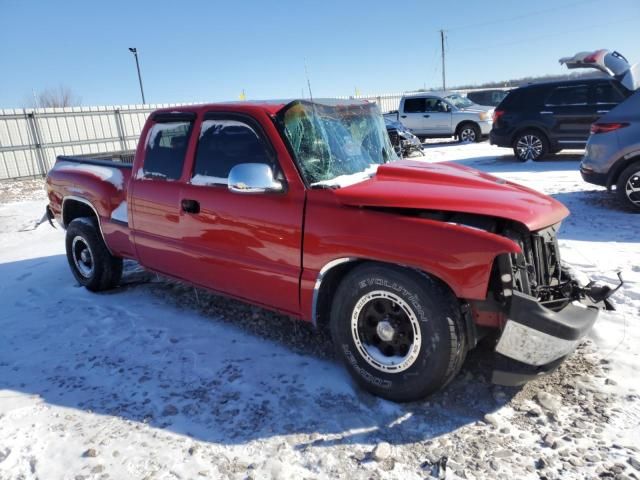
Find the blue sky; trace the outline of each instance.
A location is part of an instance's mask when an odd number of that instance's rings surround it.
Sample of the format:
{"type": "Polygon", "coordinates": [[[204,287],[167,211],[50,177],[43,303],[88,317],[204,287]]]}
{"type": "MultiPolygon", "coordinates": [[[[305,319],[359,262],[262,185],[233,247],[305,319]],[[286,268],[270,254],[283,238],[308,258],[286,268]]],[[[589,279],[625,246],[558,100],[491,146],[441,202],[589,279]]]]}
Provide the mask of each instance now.
{"type": "Polygon", "coordinates": [[[511,0],[403,1],[313,1],[115,0],[101,2],[69,0],[0,0],[0,108],[24,107],[33,92],[64,84],[89,105],[140,103],[134,60],[127,47],[138,47],[147,103],[236,100],[244,88],[248,99],[298,97],[306,90],[305,59],[314,96],[350,95],[357,88],[362,94],[391,92],[441,86],[439,28],[447,29],[447,84],[454,85],[563,72],[556,59],[579,51],[602,48],[617,49],[633,63],[640,61],[640,0],[540,0],[529,2],[511,0]]]}

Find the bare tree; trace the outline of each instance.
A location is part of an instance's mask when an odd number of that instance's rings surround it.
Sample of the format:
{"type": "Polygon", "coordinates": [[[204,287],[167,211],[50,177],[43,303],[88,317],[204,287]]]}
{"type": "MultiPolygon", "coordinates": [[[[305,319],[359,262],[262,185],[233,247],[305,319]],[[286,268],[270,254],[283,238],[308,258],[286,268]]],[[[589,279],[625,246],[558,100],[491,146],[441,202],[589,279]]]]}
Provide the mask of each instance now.
{"type": "Polygon", "coordinates": [[[33,108],[38,108],[65,107],[81,105],[81,98],[74,94],[70,88],[61,84],[60,86],[53,88],[49,88],[37,93],[34,92],[34,98],[29,102],[33,108]]]}

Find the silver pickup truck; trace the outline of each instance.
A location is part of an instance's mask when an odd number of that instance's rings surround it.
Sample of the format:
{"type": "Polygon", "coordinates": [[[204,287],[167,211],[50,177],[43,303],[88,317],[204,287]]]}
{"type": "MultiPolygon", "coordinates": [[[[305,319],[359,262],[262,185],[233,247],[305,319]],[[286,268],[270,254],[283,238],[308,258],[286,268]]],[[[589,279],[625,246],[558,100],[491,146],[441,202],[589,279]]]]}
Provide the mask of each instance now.
{"type": "Polygon", "coordinates": [[[492,127],[492,121],[493,107],[478,105],[457,93],[449,91],[431,91],[404,95],[401,99],[398,111],[385,114],[386,118],[399,121],[420,138],[450,137],[455,136],[462,142],[477,142],[489,134],[492,127]]]}

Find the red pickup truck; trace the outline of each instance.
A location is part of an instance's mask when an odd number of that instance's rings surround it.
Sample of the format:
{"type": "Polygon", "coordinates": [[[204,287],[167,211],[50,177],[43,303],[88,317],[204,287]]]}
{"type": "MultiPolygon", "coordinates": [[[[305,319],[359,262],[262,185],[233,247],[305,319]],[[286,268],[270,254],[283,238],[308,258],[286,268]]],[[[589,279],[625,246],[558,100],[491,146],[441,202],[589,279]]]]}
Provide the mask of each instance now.
{"type": "Polygon", "coordinates": [[[597,319],[598,309],[584,304],[605,303],[610,288],[582,288],[562,266],[555,234],[568,211],[562,204],[540,193],[460,165],[397,159],[376,104],[357,101],[246,102],[182,107],[156,111],[147,119],[132,164],[61,156],[47,176],[48,216],[65,227],[67,258],[76,280],[90,290],[101,291],[118,285],[124,258],[134,259],[149,270],[330,328],[338,353],[357,382],[375,394],[397,401],[416,400],[447,384],[459,370],[467,353],[484,334],[493,333],[496,339],[495,383],[518,384],[554,368],[571,352],[597,319]]]}

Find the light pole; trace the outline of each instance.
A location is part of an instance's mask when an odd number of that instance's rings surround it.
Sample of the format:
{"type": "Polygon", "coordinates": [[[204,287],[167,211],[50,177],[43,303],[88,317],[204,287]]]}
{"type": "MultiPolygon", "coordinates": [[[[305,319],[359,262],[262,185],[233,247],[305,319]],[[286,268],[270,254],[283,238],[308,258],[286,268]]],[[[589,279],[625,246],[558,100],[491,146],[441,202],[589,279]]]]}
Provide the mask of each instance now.
{"type": "Polygon", "coordinates": [[[140,70],[139,63],[138,59],[137,48],[129,48],[129,51],[133,54],[135,58],[140,87],[142,99],[142,104],[146,104],[144,93],[142,80],[140,70]]]}

